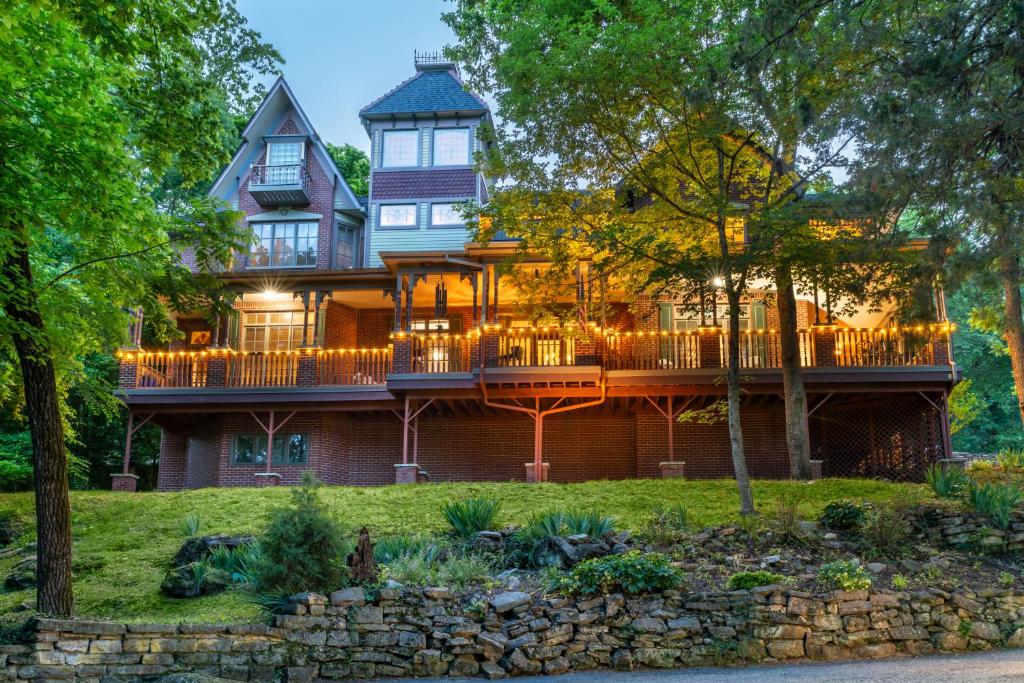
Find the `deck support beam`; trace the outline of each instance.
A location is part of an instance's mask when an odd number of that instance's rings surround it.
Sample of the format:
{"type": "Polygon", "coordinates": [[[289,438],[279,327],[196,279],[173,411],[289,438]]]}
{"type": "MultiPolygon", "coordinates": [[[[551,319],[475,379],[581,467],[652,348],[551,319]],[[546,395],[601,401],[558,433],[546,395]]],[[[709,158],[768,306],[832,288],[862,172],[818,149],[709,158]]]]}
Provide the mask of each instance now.
{"type": "Polygon", "coordinates": [[[674,396],[670,394],[667,397],[667,404],[664,410],[659,406],[656,400],[644,394],[644,397],[655,409],[659,414],[667,419],[668,462],[675,462],[674,451],[674,425],[679,415],[687,409],[698,397],[693,395],[678,408],[674,407],[674,396]]]}

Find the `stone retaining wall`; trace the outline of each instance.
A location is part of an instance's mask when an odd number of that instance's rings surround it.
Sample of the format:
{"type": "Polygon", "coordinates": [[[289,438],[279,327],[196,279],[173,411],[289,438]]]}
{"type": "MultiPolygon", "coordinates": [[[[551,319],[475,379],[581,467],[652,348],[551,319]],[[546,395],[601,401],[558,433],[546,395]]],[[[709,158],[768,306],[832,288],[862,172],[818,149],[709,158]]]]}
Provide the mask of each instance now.
{"type": "Polygon", "coordinates": [[[988,553],[1018,553],[1024,551],[1024,513],[1015,510],[1011,512],[1009,527],[1005,530],[995,528],[989,520],[979,514],[948,508],[924,506],[913,511],[920,528],[925,529],[933,542],[941,541],[956,547],[973,547],[988,553]]]}
{"type": "Polygon", "coordinates": [[[363,591],[357,588],[334,592],[329,599],[312,593],[294,597],[288,615],[276,616],[273,627],[253,625],[168,625],[39,620],[34,645],[0,645],[0,680],[140,681],[171,672],[190,671],[241,681],[316,681],[354,677],[451,675],[501,677],[600,668],[678,667],[742,661],[863,658],[953,650],[1024,646],[1024,592],[1009,590],[958,591],[952,594],[936,589],[900,593],[851,591],[811,594],[774,586],[734,592],[664,594],[634,598],[619,595],[573,599],[534,598],[518,591],[487,597],[456,595],[445,589],[363,591]]]}

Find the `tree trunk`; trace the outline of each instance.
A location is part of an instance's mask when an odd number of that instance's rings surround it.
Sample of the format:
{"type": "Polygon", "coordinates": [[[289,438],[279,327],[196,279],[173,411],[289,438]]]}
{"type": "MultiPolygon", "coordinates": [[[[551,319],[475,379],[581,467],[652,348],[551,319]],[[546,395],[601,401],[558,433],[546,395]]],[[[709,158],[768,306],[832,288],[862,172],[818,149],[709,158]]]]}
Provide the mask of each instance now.
{"type": "Polygon", "coordinates": [[[1019,260],[1013,251],[1004,248],[998,259],[999,270],[1004,292],[1004,307],[1006,322],[1004,331],[1011,361],[1012,373],[1017,396],[1018,408],[1024,423],[1024,319],[1022,319],[1021,296],[1021,270],[1019,260]]]}
{"type": "Polygon", "coordinates": [[[807,401],[802,376],[796,302],[793,286],[792,274],[788,266],[780,266],[775,273],[779,319],[782,371],[785,411],[786,437],[792,479],[809,480],[811,476],[809,441],[807,430],[807,401]]]}
{"type": "Polygon", "coordinates": [[[39,612],[58,618],[70,617],[73,611],[71,522],[66,450],[54,368],[34,287],[28,252],[28,241],[24,226],[18,226],[12,231],[16,239],[3,263],[5,279],[15,284],[14,293],[7,298],[3,309],[14,327],[13,340],[20,364],[33,451],[37,538],[37,607],[39,612]]]}
{"type": "Polygon", "coordinates": [[[736,332],[739,327],[739,294],[729,285],[727,292],[729,307],[729,321],[727,379],[728,422],[732,459],[740,497],[740,511],[742,515],[754,515],[755,511],[751,487],[745,459],[740,411],[740,382],[739,363],[740,343],[739,336],[736,332]]]}

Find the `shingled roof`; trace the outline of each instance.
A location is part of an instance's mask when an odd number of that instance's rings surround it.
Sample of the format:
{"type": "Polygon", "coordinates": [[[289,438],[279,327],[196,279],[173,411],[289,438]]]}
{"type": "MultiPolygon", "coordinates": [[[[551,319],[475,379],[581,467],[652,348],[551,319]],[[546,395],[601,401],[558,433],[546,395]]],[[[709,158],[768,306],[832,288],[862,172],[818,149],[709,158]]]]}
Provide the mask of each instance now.
{"type": "Polygon", "coordinates": [[[363,119],[376,118],[385,118],[396,115],[461,112],[487,112],[488,108],[483,100],[466,90],[452,64],[431,64],[429,65],[417,65],[417,74],[362,109],[359,114],[363,119]]]}

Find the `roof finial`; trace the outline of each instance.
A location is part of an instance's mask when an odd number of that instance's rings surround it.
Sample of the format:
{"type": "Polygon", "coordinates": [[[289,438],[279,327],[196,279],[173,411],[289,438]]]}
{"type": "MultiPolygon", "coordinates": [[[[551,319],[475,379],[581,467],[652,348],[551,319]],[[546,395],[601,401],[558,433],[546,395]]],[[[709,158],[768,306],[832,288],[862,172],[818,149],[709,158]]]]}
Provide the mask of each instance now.
{"type": "Polygon", "coordinates": [[[444,55],[443,51],[423,52],[414,49],[414,64],[417,71],[432,70],[449,70],[457,72],[457,69],[454,63],[444,55]]]}

